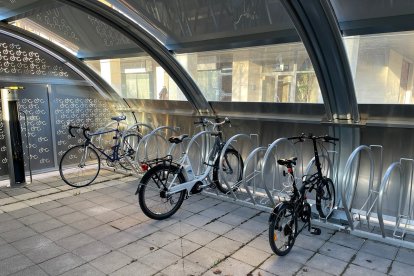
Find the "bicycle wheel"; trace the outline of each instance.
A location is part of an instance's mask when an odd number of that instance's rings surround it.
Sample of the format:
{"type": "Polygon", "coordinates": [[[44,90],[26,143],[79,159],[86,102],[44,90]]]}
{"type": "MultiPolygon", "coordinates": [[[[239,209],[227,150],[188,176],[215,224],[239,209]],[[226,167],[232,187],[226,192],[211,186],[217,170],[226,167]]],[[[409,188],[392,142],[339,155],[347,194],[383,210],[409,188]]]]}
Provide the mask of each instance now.
{"type": "MultiPolygon", "coordinates": [[[[222,162],[224,174],[225,179],[230,186],[235,191],[238,187],[242,178],[243,168],[244,166],[242,158],[236,150],[232,148],[228,148],[225,152],[224,157],[222,162]]],[[[221,192],[226,194],[230,192],[230,191],[223,179],[219,179],[221,175],[219,172],[219,165],[220,159],[219,161],[219,157],[216,161],[213,171],[213,181],[216,186],[221,192]]]]}
{"type": "Polygon", "coordinates": [[[185,190],[176,193],[171,195],[166,195],[166,187],[170,185],[174,181],[173,186],[186,182],[185,179],[178,166],[174,165],[159,164],[148,171],[142,178],[138,194],[138,198],[140,206],[144,214],[153,219],[160,220],[165,219],[173,215],[180,207],[184,200],[185,194],[185,190]]]}
{"type": "Polygon", "coordinates": [[[125,158],[129,158],[132,162],[135,162],[135,153],[138,147],[138,145],[142,138],[141,135],[132,133],[134,134],[129,134],[125,135],[122,141],[121,147],[120,154],[123,154],[119,161],[120,166],[126,170],[130,170],[132,169],[130,164],[125,160],[125,158]]]}
{"type": "Polygon", "coordinates": [[[321,218],[329,218],[332,214],[333,209],[335,206],[335,190],[334,185],[331,179],[327,178],[323,178],[321,186],[316,189],[316,207],[321,218]]]}
{"type": "Polygon", "coordinates": [[[272,213],[269,219],[269,242],[273,252],[279,256],[283,256],[289,253],[292,248],[294,244],[297,232],[297,219],[294,213],[293,206],[285,203],[281,203],[283,204],[277,209],[275,213],[272,213]]]}
{"type": "Polygon", "coordinates": [[[100,169],[100,159],[96,151],[92,148],[88,146],[81,145],[77,145],[67,150],[60,161],[59,168],[60,175],[64,182],[71,186],[76,187],[82,187],[86,186],[90,184],[95,180],[99,173],[100,169]]]}

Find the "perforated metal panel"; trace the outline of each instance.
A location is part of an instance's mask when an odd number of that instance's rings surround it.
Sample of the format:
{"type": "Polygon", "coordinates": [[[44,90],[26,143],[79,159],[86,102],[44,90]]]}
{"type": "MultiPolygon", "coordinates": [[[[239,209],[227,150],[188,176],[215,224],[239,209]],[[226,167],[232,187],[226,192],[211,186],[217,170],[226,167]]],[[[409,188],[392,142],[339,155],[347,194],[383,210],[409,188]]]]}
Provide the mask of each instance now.
{"type": "Polygon", "coordinates": [[[2,111],[1,102],[1,97],[0,99],[0,176],[3,176],[8,174],[7,155],[6,148],[5,143],[6,145],[5,138],[5,137],[3,125],[2,111]]]}

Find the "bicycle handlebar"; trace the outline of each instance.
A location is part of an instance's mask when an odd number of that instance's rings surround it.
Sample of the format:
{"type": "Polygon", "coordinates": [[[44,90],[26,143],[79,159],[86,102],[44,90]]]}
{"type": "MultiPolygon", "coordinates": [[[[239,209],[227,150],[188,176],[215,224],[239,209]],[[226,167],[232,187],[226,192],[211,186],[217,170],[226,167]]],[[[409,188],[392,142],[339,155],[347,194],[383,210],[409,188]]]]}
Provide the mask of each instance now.
{"type": "Polygon", "coordinates": [[[69,125],[69,129],[68,130],[69,134],[73,137],[74,137],[76,136],[72,133],[72,129],[82,129],[83,136],[87,139],[89,139],[89,137],[88,137],[86,132],[90,131],[90,128],[89,127],[79,126],[75,126],[69,125]]]}
{"type": "Polygon", "coordinates": [[[323,142],[339,141],[339,139],[337,138],[326,135],[320,136],[315,136],[312,134],[306,135],[303,133],[299,136],[295,136],[286,138],[289,140],[300,140],[297,142],[303,142],[307,139],[314,140],[323,140],[323,142]]]}
{"type": "Polygon", "coordinates": [[[231,122],[229,118],[227,117],[226,116],[222,122],[217,122],[215,123],[209,120],[205,119],[198,121],[194,122],[194,124],[200,124],[204,126],[211,125],[213,126],[213,130],[214,129],[219,126],[221,126],[225,124],[230,124],[231,126],[231,122]]]}

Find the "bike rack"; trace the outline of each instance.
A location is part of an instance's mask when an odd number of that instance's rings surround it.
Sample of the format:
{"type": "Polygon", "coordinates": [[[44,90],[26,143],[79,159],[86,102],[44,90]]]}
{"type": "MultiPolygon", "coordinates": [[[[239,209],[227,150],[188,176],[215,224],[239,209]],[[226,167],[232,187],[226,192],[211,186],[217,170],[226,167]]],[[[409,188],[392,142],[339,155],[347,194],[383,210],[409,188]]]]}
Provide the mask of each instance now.
{"type": "Polygon", "coordinates": [[[136,128],[137,128],[137,130],[141,127],[143,127],[149,130],[150,132],[154,130],[154,128],[148,124],[142,123],[137,123],[135,124],[134,124],[129,127],[125,130],[125,133],[128,133],[136,128]]]}
{"type": "Polygon", "coordinates": [[[404,190],[402,194],[400,194],[400,199],[398,209],[398,214],[395,225],[393,233],[393,237],[403,239],[410,224],[413,218],[412,201],[412,193],[414,176],[414,159],[402,158],[400,160],[401,165],[407,161],[410,165],[410,171],[403,168],[404,176],[404,190]],[[404,213],[405,205],[408,205],[408,212],[404,213]],[[405,198],[403,194],[408,194],[408,204],[406,204],[407,196],[405,198]],[[398,231],[402,232],[399,236],[398,231]],[[403,224],[403,226],[400,225],[403,224]]]}
{"type": "Polygon", "coordinates": [[[379,167],[378,174],[378,179],[380,180],[382,173],[382,146],[376,145],[370,145],[369,147],[365,145],[361,145],[352,152],[346,163],[342,180],[341,198],[342,202],[342,206],[345,212],[349,224],[352,230],[354,230],[355,226],[352,212],[358,215],[359,221],[361,223],[361,216],[365,215],[368,226],[370,228],[370,218],[378,199],[379,190],[374,188],[375,163],[374,161],[372,149],[375,148],[380,148],[380,158],[378,166],[379,167]],[[368,155],[368,159],[370,163],[370,171],[368,183],[368,195],[361,208],[354,210],[352,207],[357,186],[357,177],[359,173],[359,164],[357,165],[357,169],[354,168],[354,163],[357,157],[360,158],[361,152],[366,152],[368,155]]]}
{"type": "MultiPolygon", "coordinates": [[[[390,165],[385,173],[383,178],[381,182],[378,199],[378,208],[377,212],[379,225],[380,225],[381,233],[383,238],[386,238],[385,225],[384,226],[383,208],[384,194],[389,184],[391,175],[396,170],[399,176],[400,184],[401,184],[403,176],[403,172],[401,162],[395,162],[390,165]]],[[[403,193],[404,189],[404,185],[400,185],[400,199],[398,203],[400,209],[401,200],[403,193]]],[[[394,229],[398,226],[398,217],[396,217],[396,223],[394,229]]]]}
{"type": "MultiPolygon", "coordinates": [[[[233,142],[237,142],[238,140],[236,139],[247,139],[251,144],[253,148],[255,143],[257,146],[258,140],[258,134],[249,134],[251,135],[243,134],[237,134],[228,139],[227,141],[223,147],[219,158],[220,162],[219,163],[219,173],[221,177],[221,178],[228,188],[234,199],[236,200],[238,199],[231,186],[225,178],[223,167],[223,163],[222,160],[224,160],[224,155],[227,149],[231,146],[233,142]],[[255,140],[257,141],[253,141],[253,138],[257,139],[255,140]]],[[[241,180],[233,185],[237,186],[241,186],[242,180],[241,180]]],[[[243,153],[239,152],[240,156],[243,153]]]]}
{"type": "MultiPolygon", "coordinates": [[[[272,154],[274,150],[276,151],[278,147],[279,146],[283,143],[287,143],[288,146],[293,150],[294,154],[294,156],[298,156],[298,152],[295,146],[291,141],[286,138],[279,138],[269,145],[263,159],[263,165],[262,170],[261,179],[263,186],[273,208],[276,204],[272,194],[275,190],[275,182],[274,184],[275,177],[273,177],[273,187],[272,191],[270,191],[268,186],[266,183],[264,173],[266,167],[267,167],[269,160],[270,156],[273,155],[273,156],[275,163],[276,163],[277,159],[276,154],[272,154]]],[[[278,182],[281,183],[280,176],[279,172],[277,175],[279,180],[278,182]]],[[[276,165],[271,167],[273,168],[277,168],[277,166],[276,165]]],[[[300,159],[303,159],[298,157],[298,164],[300,159]]]]}
{"type": "Polygon", "coordinates": [[[257,155],[262,152],[266,152],[267,151],[267,147],[258,147],[251,152],[245,160],[241,187],[242,185],[245,189],[249,197],[254,205],[258,205],[257,204],[255,197],[256,193],[256,182],[257,176],[261,176],[263,167],[259,168],[260,163],[262,166],[264,162],[258,162],[257,159],[257,155]],[[247,167],[248,169],[251,162],[254,162],[253,172],[247,174],[247,167]],[[253,192],[251,192],[248,184],[253,181],[253,192]]]}

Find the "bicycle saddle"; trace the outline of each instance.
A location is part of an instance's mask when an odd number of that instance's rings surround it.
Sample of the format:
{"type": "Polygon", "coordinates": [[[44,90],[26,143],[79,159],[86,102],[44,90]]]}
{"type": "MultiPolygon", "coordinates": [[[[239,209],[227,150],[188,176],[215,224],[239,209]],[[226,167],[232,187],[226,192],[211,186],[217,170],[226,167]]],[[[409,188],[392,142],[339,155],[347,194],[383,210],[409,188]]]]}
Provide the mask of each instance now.
{"type": "Polygon", "coordinates": [[[294,164],[292,165],[296,165],[297,157],[292,157],[288,159],[280,159],[276,162],[280,165],[287,166],[294,164]]]}
{"type": "Polygon", "coordinates": [[[184,139],[188,137],[190,135],[186,134],[182,134],[184,135],[176,136],[172,136],[169,138],[169,142],[172,143],[178,144],[182,142],[183,140],[184,139]]]}
{"type": "Polygon", "coordinates": [[[122,121],[126,119],[126,116],[124,115],[120,116],[117,116],[111,117],[111,121],[112,120],[119,122],[122,121]]]}

